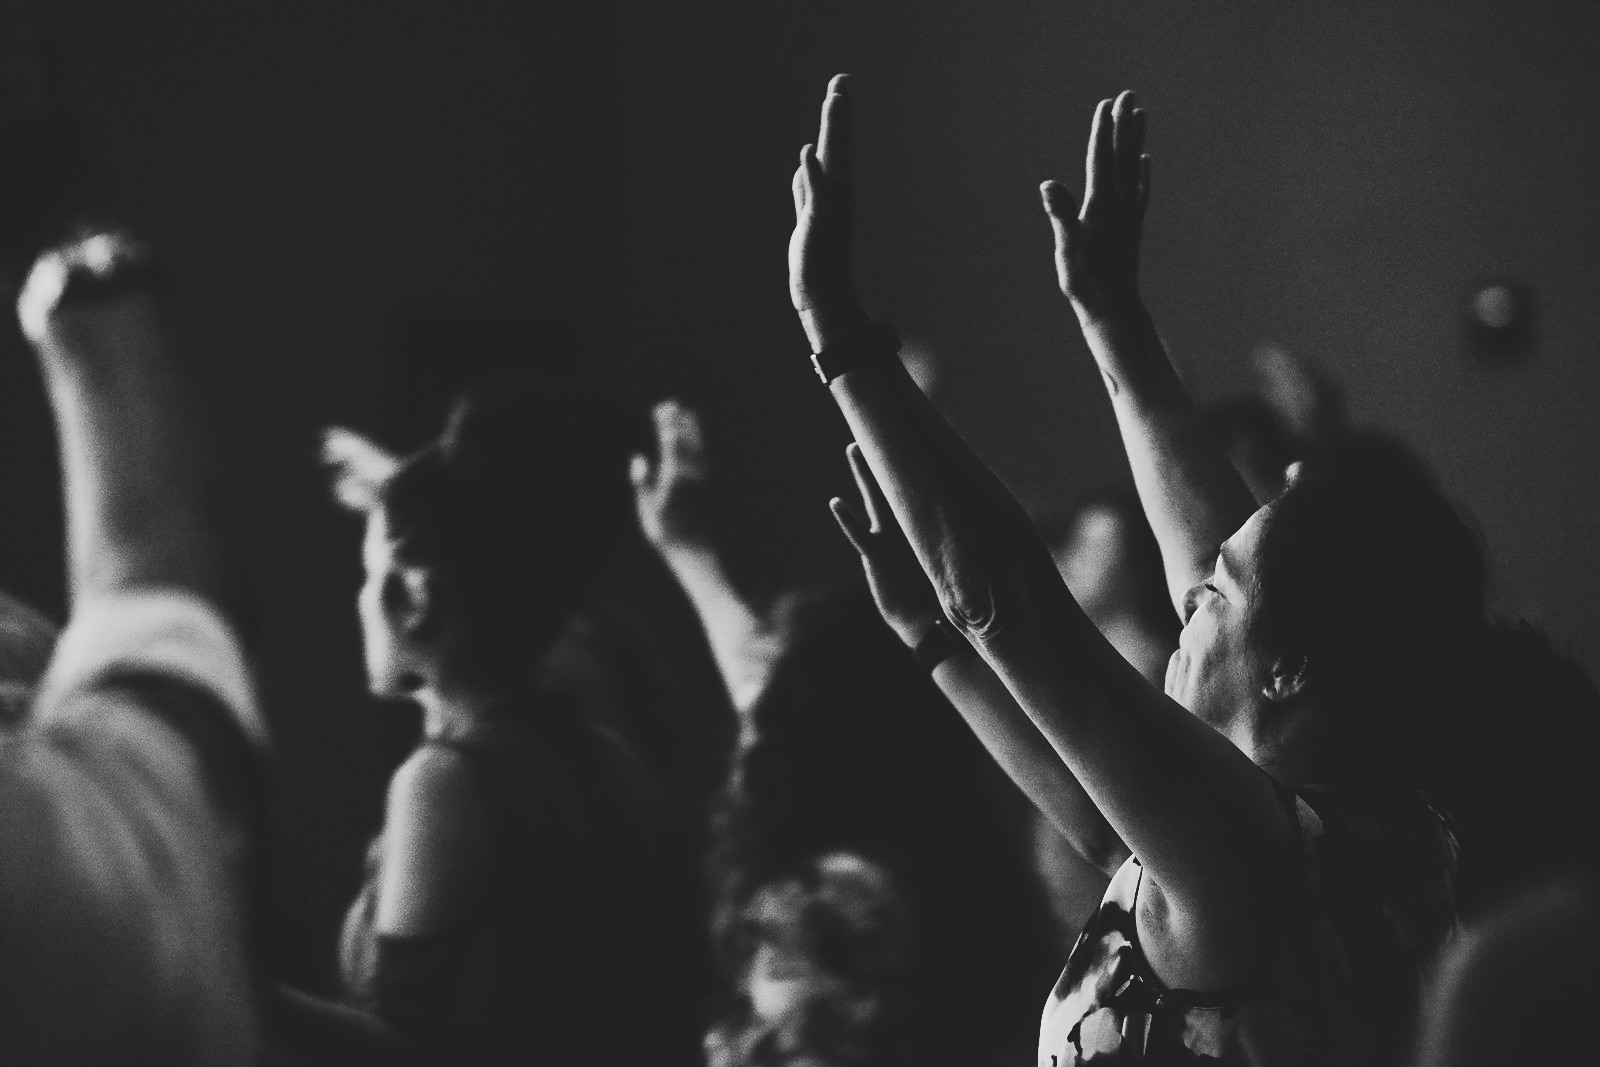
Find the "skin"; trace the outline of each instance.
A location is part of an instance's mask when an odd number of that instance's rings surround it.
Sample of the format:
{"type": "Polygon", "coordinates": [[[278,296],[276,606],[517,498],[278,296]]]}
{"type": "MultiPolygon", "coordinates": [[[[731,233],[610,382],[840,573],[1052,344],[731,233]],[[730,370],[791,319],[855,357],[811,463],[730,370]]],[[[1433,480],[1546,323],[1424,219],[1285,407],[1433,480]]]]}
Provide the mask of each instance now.
{"type": "MultiPolygon", "coordinates": [[[[872,360],[834,379],[829,389],[944,615],[959,628],[1067,773],[1036,767],[1043,754],[1013,716],[1001,716],[996,735],[1027,758],[1011,771],[1025,789],[1055,792],[1054,813],[1068,819],[1087,805],[1142,862],[1146,874],[1136,917],[1145,956],[1168,986],[1216,990],[1242,978],[1277,919],[1276,905],[1294,872],[1295,830],[1259,760],[1290,776],[1304,763],[1315,707],[1300,674],[1248,653],[1247,624],[1252,606],[1241,580],[1252,570],[1255,530],[1242,530],[1214,583],[1219,544],[1250,517],[1254,502],[1225,459],[1190,430],[1192,410],[1137,300],[1134,281],[1149,169],[1142,152],[1143,123],[1127,94],[1096,109],[1082,211],[1069,214],[1061,186],[1044,192],[1058,243],[1058,277],[1105,372],[1143,501],[1162,548],[1176,605],[1199,586],[1171,681],[1178,698],[1155,691],[1106,641],[1073,600],[1019,505],[951,429],[895,361],[872,360]]],[[[843,78],[834,79],[824,105],[818,146],[804,149],[794,183],[797,223],[790,245],[791,296],[815,351],[839,342],[866,323],[850,274],[849,99],[843,78]]]]}
{"type": "Polygon", "coordinates": [[[713,658],[748,741],[754,726],[747,714],[764,690],[789,635],[786,627],[770,614],[759,611],[740,593],[709,519],[711,483],[708,458],[698,414],[677,401],[659,402],[652,411],[656,440],[656,459],[643,454],[633,456],[629,471],[640,530],[685,592],[705,631],[713,658]]]}
{"type": "MultiPolygon", "coordinates": [[[[391,781],[385,810],[384,857],[379,877],[375,924],[380,933],[393,936],[422,935],[448,928],[471,914],[482,898],[493,859],[493,811],[464,758],[449,748],[422,746],[401,766],[391,781]]],[[[362,549],[365,579],[357,599],[370,692],[383,699],[414,699],[424,710],[424,735],[434,739],[467,728],[495,697],[452,669],[445,635],[450,631],[435,579],[422,568],[407,565],[397,558],[382,506],[370,510],[362,549]]]]}

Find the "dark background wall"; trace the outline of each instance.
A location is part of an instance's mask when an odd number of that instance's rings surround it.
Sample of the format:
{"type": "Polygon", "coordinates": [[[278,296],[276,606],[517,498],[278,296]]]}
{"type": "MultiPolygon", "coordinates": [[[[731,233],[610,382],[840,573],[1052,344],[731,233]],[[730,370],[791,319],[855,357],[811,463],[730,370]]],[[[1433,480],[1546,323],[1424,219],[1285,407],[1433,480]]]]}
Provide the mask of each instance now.
{"type": "MultiPolygon", "coordinates": [[[[317,429],[337,420],[415,443],[394,412],[427,400],[417,360],[447,369],[477,355],[530,360],[560,329],[506,321],[529,316],[575,323],[593,374],[637,401],[675,393],[702,408],[752,572],[792,576],[850,565],[822,504],[847,485],[840,420],[810,374],[784,286],[790,174],[832,72],[856,76],[862,282],[870,305],[935,361],[944,409],[1028,505],[1052,508],[1124,470],[1102,389],[1054,284],[1036,186],[1047,175],[1081,181],[1083,139],[1095,100],[1133,86],[1149,108],[1156,176],[1144,271],[1147,296],[1196,393],[1212,399],[1251,387],[1248,354],[1271,343],[1313,362],[1345,388],[1353,418],[1403,434],[1482,524],[1506,601],[1590,656],[1600,651],[1598,552],[1600,265],[1600,86],[1589,65],[1600,44],[1600,8],[1584,3],[1444,2],[1266,5],[1214,2],[656,2],[424,3],[419,0],[62,0],[40,7],[59,50],[66,99],[107,179],[162,251],[169,268],[172,326],[216,417],[264,595],[264,687],[279,742],[286,817],[315,950],[325,952],[379,810],[396,728],[363,699],[354,615],[358,529],[328,504],[314,461],[317,429]],[[1480,277],[1503,274],[1525,281],[1539,301],[1537,346],[1523,361],[1496,365],[1471,356],[1462,335],[1462,301],[1480,277]]],[[[9,369],[3,581],[59,611],[48,443],[25,372],[9,369]]]]}

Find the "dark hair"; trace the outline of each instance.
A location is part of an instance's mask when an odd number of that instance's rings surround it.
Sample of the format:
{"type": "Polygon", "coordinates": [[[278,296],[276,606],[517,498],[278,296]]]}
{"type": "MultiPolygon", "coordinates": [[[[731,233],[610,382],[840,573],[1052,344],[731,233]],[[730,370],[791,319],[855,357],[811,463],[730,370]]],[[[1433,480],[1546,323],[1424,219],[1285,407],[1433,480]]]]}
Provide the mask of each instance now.
{"type": "Polygon", "coordinates": [[[1253,636],[1267,655],[1305,665],[1309,685],[1339,702],[1338,733],[1369,768],[1415,776],[1428,735],[1438,727],[1439,702],[1458,698],[1484,634],[1485,564],[1476,533],[1411,456],[1386,440],[1373,438],[1350,442],[1306,462],[1300,474],[1267,509],[1257,555],[1253,636]]]}
{"type": "Polygon", "coordinates": [[[520,377],[476,382],[456,401],[440,439],[404,461],[378,492],[398,558],[434,570],[449,579],[466,648],[477,670],[531,672],[538,654],[578,604],[632,522],[632,500],[626,482],[627,458],[645,438],[643,421],[591,390],[520,377]]]}

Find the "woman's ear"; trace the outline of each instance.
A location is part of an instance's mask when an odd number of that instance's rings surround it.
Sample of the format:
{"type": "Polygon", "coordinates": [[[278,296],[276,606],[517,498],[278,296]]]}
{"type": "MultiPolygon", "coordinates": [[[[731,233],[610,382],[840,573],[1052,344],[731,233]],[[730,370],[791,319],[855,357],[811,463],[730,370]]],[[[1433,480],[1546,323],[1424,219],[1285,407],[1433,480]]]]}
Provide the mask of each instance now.
{"type": "Polygon", "coordinates": [[[397,563],[383,579],[382,598],[383,608],[395,632],[410,640],[425,640],[433,629],[438,611],[438,593],[433,576],[425,567],[397,563]]]}
{"type": "Polygon", "coordinates": [[[1267,682],[1263,687],[1263,694],[1270,700],[1277,702],[1286,701],[1302,694],[1310,684],[1308,657],[1301,655],[1275,659],[1267,682]]]}

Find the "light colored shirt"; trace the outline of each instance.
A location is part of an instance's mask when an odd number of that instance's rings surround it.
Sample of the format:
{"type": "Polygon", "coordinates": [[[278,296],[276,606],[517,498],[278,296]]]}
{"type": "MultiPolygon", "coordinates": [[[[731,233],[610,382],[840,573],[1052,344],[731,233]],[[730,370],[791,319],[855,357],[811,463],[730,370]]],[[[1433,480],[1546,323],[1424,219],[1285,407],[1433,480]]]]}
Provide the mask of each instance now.
{"type": "Polygon", "coordinates": [[[0,734],[0,1063],[228,1065],[252,1063],[256,1040],[247,940],[247,870],[253,846],[244,804],[224,799],[249,789],[247,762],[267,745],[244,652],[229,626],[208,603],[181,591],[160,591],[106,597],[79,607],[56,649],[27,721],[0,734]]]}

